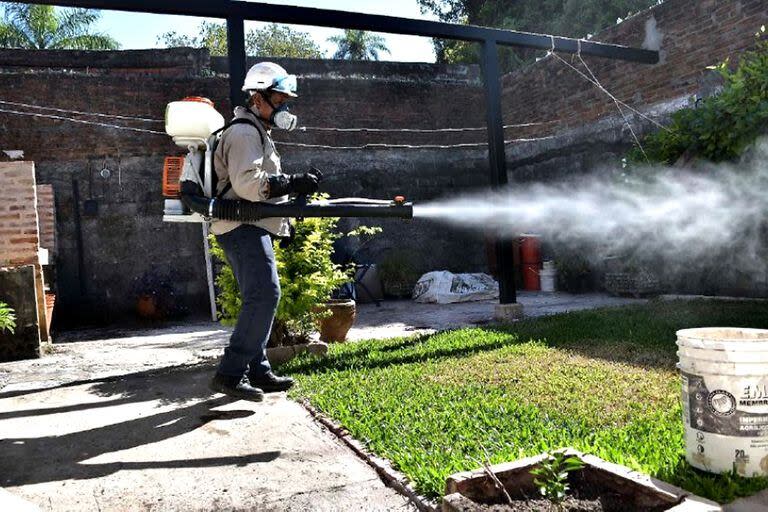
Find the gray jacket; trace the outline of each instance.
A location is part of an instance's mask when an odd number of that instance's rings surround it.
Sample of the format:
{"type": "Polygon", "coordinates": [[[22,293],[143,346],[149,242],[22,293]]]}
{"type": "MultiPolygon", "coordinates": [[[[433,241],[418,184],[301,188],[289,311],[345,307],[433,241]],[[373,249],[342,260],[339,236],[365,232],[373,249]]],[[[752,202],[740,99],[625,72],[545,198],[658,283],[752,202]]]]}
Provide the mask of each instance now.
{"type": "MultiPolygon", "coordinates": [[[[221,192],[230,181],[231,187],[223,197],[227,199],[244,199],[250,201],[265,201],[273,203],[288,200],[287,196],[277,198],[267,199],[269,176],[281,174],[281,162],[270,133],[253,113],[244,107],[238,105],[234,112],[234,117],[248,119],[254,122],[259,128],[246,124],[233,125],[224,131],[214,154],[214,167],[218,177],[217,194],[221,192]]],[[[288,236],[289,232],[288,218],[270,218],[251,223],[279,236],[288,236]]],[[[214,220],[210,230],[215,234],[222,234],[232,230],[243,223],[220,220],[214,220]]]]}

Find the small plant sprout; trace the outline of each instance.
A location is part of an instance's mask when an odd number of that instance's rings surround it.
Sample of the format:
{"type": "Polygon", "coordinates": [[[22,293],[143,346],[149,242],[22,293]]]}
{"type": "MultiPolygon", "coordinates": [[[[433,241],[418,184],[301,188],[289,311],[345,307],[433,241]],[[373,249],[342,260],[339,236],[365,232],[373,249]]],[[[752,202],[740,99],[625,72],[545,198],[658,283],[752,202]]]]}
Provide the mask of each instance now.
{"type": "Polygon", "coordinates": [[[547,458],[542,461],[537,468],[530,471],[531,474],[535,476],[534,482],[538,488],[542,496],[554,503],[561,503],[565,498],[569,490],[568,477],[569,473],[583,468],[584,464],[578,456],[570,455],[563,451],[557,451],[549,454],[547,458]]]}

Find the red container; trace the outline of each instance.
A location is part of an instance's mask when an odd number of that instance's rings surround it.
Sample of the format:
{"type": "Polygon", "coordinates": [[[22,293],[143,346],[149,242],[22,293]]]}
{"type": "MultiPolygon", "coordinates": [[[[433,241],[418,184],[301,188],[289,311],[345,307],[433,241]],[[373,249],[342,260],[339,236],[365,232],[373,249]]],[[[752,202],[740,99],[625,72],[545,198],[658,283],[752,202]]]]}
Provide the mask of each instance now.
{"type": "Polygon", "coordinates": [[[541,249],[540,236],[527,234],[525,235],[521,235],[520,240],[521,264],[535,264],[540,265],[542,260],[541,257],[541,249]]]}
{"type": "Polygon", "coordinates": [[[527,291],[540,291],[541,287],[540,285],[539,264],[522,264],[523,274],[523,289],[527,291]]]}

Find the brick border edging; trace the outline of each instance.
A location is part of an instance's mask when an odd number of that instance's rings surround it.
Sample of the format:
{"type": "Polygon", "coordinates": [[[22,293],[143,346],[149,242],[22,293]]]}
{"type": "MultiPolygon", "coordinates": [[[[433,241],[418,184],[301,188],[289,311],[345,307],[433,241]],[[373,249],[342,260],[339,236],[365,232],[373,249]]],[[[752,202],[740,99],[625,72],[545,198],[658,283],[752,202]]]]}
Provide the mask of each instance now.
{"type": "Polygon", "coordinates": [[[298,402],[307,410],[312,417],[325,427],[341,441],[346,445],[361,459],[374,469],[380,478],[387,486],[392,488],[407,498],[422,512],[439,512],[439,504],[438,504],[419,494],[410,484],[406,476],[392,467],[390,463],[384,459],[376,456],[367,449],[362,443],[355,439],[340,425],[311,406],[307,400],[302,400],[298,402]]]}

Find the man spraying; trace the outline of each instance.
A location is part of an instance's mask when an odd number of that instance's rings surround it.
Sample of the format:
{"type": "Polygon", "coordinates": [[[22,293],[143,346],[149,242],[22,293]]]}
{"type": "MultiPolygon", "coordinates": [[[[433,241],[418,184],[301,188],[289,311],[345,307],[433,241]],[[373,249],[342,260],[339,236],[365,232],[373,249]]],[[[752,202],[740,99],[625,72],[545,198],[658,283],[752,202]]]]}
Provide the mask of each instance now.
{"type": "MultiPolygon", "coordinates": [[[[283,391],[293,386],[293,378],[275,376],[266,355],[266,349],[280,296],[280,287],[272,244],[272,236],[287,237],[291,231],[287,218],[268,218],[248,223],[222,220],[214,220],[210,228],[223,250],[236,278],[242,298],[242,308],[233,333],[210,385],[212,390],[237,398],[255,401],[263,400],[264,392],[283,391]]],[[[308,195],[317,191],[321,177],[319,172],[288,175],[282,173],[280,158],[271,135],[272,128],[294,130],[298,119],[289,111],[287,100],[297,97],[297,79],[278,64],[263,62],[253,66],[248,72],[242,90],[250,95],[245,106],[238,106],[234,112],[234,119],[224,131],[214,154],[214,166],[218,179],[216,198],[276,202],[287,199],[288,194],[308,195]]]]}

